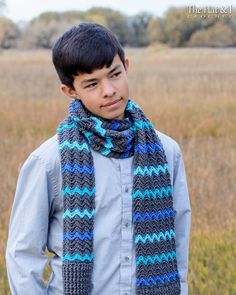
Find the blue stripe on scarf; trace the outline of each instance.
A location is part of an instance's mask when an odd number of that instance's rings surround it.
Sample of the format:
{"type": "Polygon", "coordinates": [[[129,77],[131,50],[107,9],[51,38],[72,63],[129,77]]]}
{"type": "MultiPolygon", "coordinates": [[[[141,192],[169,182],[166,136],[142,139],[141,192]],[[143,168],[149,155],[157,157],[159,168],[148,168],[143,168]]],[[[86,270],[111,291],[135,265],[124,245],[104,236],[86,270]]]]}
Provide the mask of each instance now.
{"type": "Polygon", "coordinates": [[[83,234],[78,232],[76,232],[72,234],[68,232],[66,233],[64,233],[63,236],[63,240],[67,240],[66,239],[71,241],[76,239],[77,238],[83,241],[83,240],[87,238],[87,239],[92,240],[93,236],[93,233],[85,232],[83,234]]]}
{"type": "Polygon", "coordinates": [[[113,125],[111,128],[113,130],[118,130],[121,124],[116,120],[112,119],[111,122],[113,125]]]}
{"type": "Polygon", "coordinates": [[[158,150],[161,151],[163,151],[163,146],[161,144],[155,143],[153,144],[137,144],[134,149],[135,154],[139,152],[145,153],[149,152],[153,153],[158,150]]]}
{"type": "Polygon", "coordinates": [[[125,147],[126,145],[125,152],[123,153],[127,153],[127,151],[130,151],[132,149],[133,145],[132,140],[133,142],[133,135],[132,137],[129,131],[124,131],[123,133],[126,139],[126,142],[125,147]]]}
{"type": "Polygon", "coordinates": [[[82,104],[80,100],[74,99],[73,98],[72,102],[69,107],[69,111],[71,112],[75,112],[80,108],[82,107],[82,104]]]}
{"type": "Polygon", "coordinates": [[[175,216],[175,213],[172,208],[170,208],[166,209],[157,211],[145,212],[144,213],[136,212],[133,216],[133,222],[135,222],[139,220],[143,222],[148,221],[156,220],[157,222],[159,218],[163,219],[173,217],[175,216]]]}
{"type": "Polygon", "coordinates": [[[179,278],[179,274],[176,270],[176,272],[171,272],[167,274],[163,275],[158,275],[154,277],[150,276],[149,275],[146,279],[143,277],[138,278],[136,283],[137,285],[137,287],[148,286],[157,286],[158,283],[160,283],[163,285],[165,285],[167,283],[171,283],[171,281],[177,281],[180,277],[179,278]]]}
{"type": "Polygon", "coordinates": [[[89,174],[95,173],[94,172],[94,166],[90,167],[86,165],[79,166],[76,162],[74,165],[72,165],[68,163],[67,163],[61,168],[61,172],[64,173],[68,171],[72,173],[75,173],[73,172],[78,171],[80,173],[85,173],[85,172],[89,174]]]}

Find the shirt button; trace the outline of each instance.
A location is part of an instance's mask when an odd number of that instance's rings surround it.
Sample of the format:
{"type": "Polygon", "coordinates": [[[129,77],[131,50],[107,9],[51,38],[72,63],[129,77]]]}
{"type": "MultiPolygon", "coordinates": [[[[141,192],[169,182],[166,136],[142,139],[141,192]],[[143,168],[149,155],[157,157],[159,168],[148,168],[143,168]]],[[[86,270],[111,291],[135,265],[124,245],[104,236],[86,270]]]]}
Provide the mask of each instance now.
{"type": "Polygon", "coordinates": [[[125,227],[128,228],[130,223],[128,221],[125,223],[125,227]]]}
{"type": "Polygon", "coordinates": [[[127,186],[125,189],[126,194],[127,193],[129,192],[129,188],[127,186]]]}
{"type": "Polygon", "coordinates": [[[126,263],[127,262],[129,261],[129,257],[127,255],[125,258],[126,263]]]}

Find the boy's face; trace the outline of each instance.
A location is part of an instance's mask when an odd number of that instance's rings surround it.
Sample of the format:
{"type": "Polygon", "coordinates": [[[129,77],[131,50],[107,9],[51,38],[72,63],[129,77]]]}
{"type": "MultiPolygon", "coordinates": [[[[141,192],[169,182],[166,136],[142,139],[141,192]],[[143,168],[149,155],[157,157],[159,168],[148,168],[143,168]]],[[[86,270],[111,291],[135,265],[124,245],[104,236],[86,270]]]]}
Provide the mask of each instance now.
{"type": "Polygon", "coordinates": [[[65,85],[61,86],[62,91],[69,96],[81,100],[85,107],[92,113],[105,119],[115,119],[124,120],[124,113],[129,96],[128,82],[127,78],[128,60],[125,60],[125,68],[118,55],[116,55],[110,67],[104,67],[101,69],[96,70],[89,74],[86,73],[77,75],[74,79],[74,83],[73,84],[75,89],[72,89],[65,85]]]}

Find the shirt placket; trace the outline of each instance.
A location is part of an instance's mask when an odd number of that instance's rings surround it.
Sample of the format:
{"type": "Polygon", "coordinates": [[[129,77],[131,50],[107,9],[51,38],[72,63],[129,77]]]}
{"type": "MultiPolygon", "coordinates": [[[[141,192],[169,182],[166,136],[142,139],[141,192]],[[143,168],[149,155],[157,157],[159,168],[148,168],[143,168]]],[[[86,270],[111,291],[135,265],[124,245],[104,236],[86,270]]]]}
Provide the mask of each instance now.
{"type": "Polygon", "coordinates": [[[130,164],[128,159],[124,160],[120,160],[121,179],[122,201],[122,216],[121,223],[122,221],[121,228],[121,242],[120,273],[120,295],[131,295],[132,277],[132,270],[131,272],[132,264],[132,234],[133,236],[132,227],[132,200],[131,196],[132,184],[130,169],[130,164]]]}

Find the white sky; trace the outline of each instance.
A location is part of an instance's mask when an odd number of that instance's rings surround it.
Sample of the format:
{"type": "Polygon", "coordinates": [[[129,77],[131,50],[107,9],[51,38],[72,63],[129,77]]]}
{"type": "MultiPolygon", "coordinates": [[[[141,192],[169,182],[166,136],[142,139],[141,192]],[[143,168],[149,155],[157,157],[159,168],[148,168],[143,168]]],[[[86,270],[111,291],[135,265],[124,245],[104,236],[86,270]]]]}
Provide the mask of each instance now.
{"type": "Polygon", "coordinates": [[[95,6],[100,7],[106,7],[118,10],[128,15],[133,15],[137,13],[142,11],[146,11],[158,16],[160,16],[171,6],[186,6],[193,5],[198,7],[211,5],[212,6],[217,6],[219,7],[231,5],[236,6],[236,0],[167,0],[100,0],[5,0],[6,4],[6,7],[4,15],[16,22],[22,20],[27,21],[37,16],[41,13],[47,11],[56,11],[60,12],[68,10],[81,10],[83,11],[95,6]]]}

